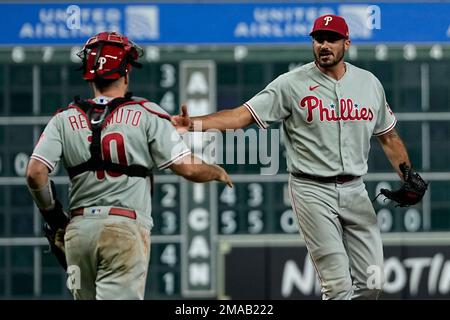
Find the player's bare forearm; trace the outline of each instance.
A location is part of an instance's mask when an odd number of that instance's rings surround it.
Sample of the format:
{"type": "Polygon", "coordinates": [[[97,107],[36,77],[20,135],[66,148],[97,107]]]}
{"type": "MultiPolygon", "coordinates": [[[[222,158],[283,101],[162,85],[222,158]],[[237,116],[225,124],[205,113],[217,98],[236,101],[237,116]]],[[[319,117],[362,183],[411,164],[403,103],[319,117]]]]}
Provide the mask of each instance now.
{"type": "Polygon", "coordinates": [[[187,179],[193,182],[207,182],[215,180],[219,180],[220,177],[222,173],[218,166],[207,164],[203,162],[199,164],[191,164],[191,169],[190,174],[185,176],[187,179]]]}
{"type": "Polygon", "coordinates": [[[45,186],[48,182],[48,168],[40,161],[34,159],[30,159],[30,160],[27,167],[27,183],[30,188],[35,189],[40,189],[45,186]]]}
{"type": "Polygon", "coordinates": [[[27,169],[27,181],[28,189],[35,203],[39,209],[43,212],[48,212],[54,209],[56,203],[55,199],[55,195],[53,185],[49,179],[48,174],[48,170],[47,166],[40,161],[34,159],[30,159],[27,169]]]}
{"type": "Polygon", "coordinates": [[[402,180],[403,176],[399,168],[399,164],[406,163],[411,168],[411,163],[405,146],[402,140],[394,128],[392,130],[378,137],[380,143],[382,147],[384,152],[392,165],[402,180]]]}
{"type": "Polygon", "coordinates": [[[253,123],[254,119],[251,114],[245,106],[241,106],[236,108],[232,109],[223,110],[215,113],[203,116],[195,117],[191,117],[191,125],[188,131],[204,131],[212,129],[216,129],[221,131],[225,131],[227,129],[238,129],[243,128],[253,123]]]}
{"type": "Polygon", "coordinates": [[[224,169],[217,165],[208,164],[193,155],[190,155],[185,157],[179,161],[173,164],[169,167],[173,172],[181,176],[190,181],[200,183],[212,181],[216,180],[225,183],[231,187],[233,185],[230,178],[224,169]]]}

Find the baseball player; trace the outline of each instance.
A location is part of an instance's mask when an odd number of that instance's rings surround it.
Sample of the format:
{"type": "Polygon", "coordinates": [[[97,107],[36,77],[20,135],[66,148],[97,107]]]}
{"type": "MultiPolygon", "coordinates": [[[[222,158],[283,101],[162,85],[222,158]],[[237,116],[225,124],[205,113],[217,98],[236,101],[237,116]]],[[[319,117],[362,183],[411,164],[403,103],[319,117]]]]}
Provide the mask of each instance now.
{"type": "Polygon", "coordinates": [[[273,122],[282,120],[287,152],[287,167],[290,174],[289,183],[292,206],[321,285],[323,299],[377,299],[382,288],[383,260],[382,242],[375,212],[361,177],[367,173],[367,164],[371,136],[377,137],[386,155],[404,182],[402,188],[396,191],[382,190],[383,194],[405,206],[415,204],[422,198],[427,186],[417,173],[413,172],[405,146],[395,129],[396,119],[386,100],[382,85],[372,73],[344,62],[344,55],[350,45],[348,26],[342,16],[326,15],[316,19],[311,33],[314,61],[281,75],[242,106],[201,117],[189,118],[184,105],[179,116],[172,117],[172,123],[180,130],[194,130],[197,126],[205,130],[213,128],[221,130],[242,128],[256,122],[258,126],[265,129],[273,122]],[[379,276],[368,281],[371,275],[379,276]]]}
{"type": "Polygon", "coordinates": [[[114,32],[102,32],[89,39],[79,54],[83,62],[83,77],[93,89],[94,99],[83,101],[77,98],[66,110],[58,113],[50,120],[34,150],[28,165],[27,174],[29,190],[46,223],[46,232],[53,251],[59,253],[60,262],[72,273],[74,299],[143,299],[149,262],[150,244],[150,230],[153,224],[151,216],[151,173],[153,168],[163,169],[167,168],[191,181],[202,182],[216,180],[232,185],[227,173],[219,166],[206,164],[193,156],[172,125],[169,116],[157,105],[144,99],[131,98],[127,93],[131,66],[139,67],[137,60],[143,50],[126,37],[114,32]],[[69,214],[63,211],[48,175],[62,159],[71,181],[69,196],[69,214]]]}

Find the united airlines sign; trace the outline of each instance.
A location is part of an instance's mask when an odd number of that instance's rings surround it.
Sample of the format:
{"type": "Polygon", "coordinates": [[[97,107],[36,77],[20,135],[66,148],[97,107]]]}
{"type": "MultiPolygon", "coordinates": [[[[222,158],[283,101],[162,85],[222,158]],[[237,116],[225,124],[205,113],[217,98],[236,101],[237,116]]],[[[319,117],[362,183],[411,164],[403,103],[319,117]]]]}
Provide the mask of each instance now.
{"type": "Polygon", "coordinates": [[[450,41],[450,6],[446,3],[366,3],[340,4],[336,2],[299,3],[201,3],[195,4],[177,3],[124,3],[90,3],[0,4],[0,21],[3,30],[0,45],[75,45],[83,42],[92,34],[107,30],[120,32],[143,44],[198,44],[203,45],[264,44],[297,44],[310,42],[309,32],[316,17],[326,14],[336,14],[344,16],[349,26],[351,39],[357,43],[441,43],[450,41]]]}

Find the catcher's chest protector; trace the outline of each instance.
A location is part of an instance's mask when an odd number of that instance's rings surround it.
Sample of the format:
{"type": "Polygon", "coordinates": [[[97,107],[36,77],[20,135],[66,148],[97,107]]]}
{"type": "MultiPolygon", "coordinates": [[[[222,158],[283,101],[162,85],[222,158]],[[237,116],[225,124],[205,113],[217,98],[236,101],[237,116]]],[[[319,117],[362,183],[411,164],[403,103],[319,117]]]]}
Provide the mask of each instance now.
{"type": "Polygon", "coordinates": [[[92,132],[92,140],[90,146],[91,157],[88,161],[72,167],[66,168],[71,179],[76,176],[87,171],[106,170],[135,177],[140,177],[144,178],[148,176],[152,179],[152,171],[143,166],[139,165],[125,165],[114,163],[110,161],[106,161],[102,158],[101,149],[101,132],[104,127],[105,120],[107,119],[108,115],[118,108],[125,105],[139,103],[131,99],[131,95],[127,94],[124,98],[115,98],[105,105],[95,103],[88,100],[80,100],[79,97],[75,97],[74,104],[77,107],[87,116],[92,132]]]}

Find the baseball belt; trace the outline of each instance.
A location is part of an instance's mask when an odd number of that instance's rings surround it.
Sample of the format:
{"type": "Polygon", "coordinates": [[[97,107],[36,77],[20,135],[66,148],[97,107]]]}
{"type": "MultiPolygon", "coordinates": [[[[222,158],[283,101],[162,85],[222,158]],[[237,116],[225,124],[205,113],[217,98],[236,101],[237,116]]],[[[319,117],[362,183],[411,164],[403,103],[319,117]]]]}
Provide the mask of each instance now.
{"type": "Polygon", "coordinates": [[[294,177],[299,178],[311,180],[323,183],[334,183],[341,184],[352,181],[353,180],[357,178],[359,178],[359,176],[347,175],[340,175],[328,177],[323,177],[311,175],[303,173],[291,173],[294,177]]]}
{"type": "MultiPolygon", "coordinates": [[[[136,211],[132,210],[121,208],[112,207],[109,211],[108,215],[114,215],[127,217],[131,219],[136,219],[136,211]]],[[[84,208],[78,208],[71,211],[71,217],[84,215],[84,208]]]]}

